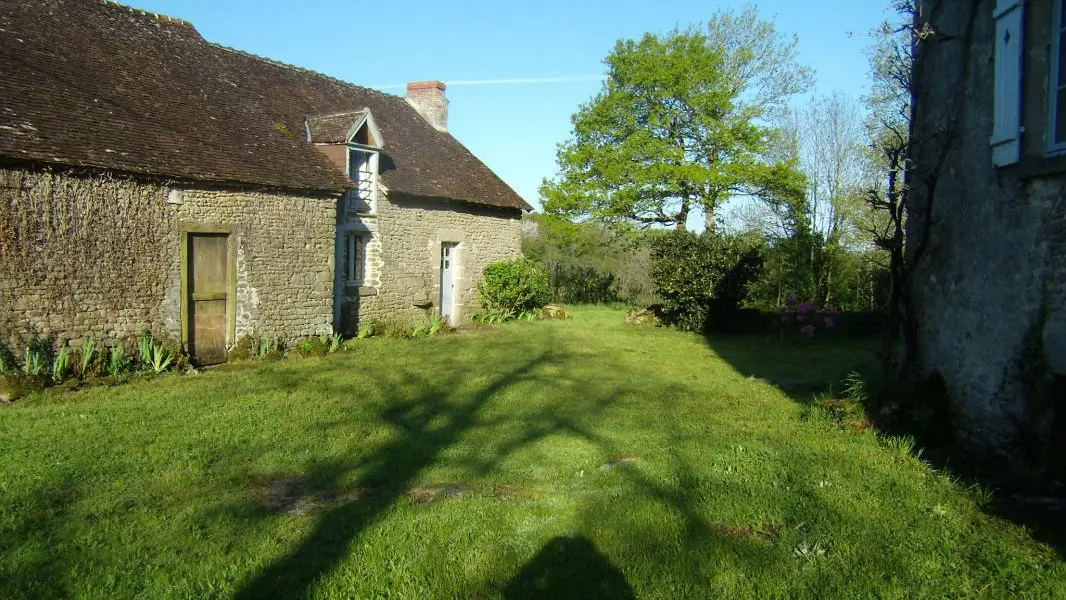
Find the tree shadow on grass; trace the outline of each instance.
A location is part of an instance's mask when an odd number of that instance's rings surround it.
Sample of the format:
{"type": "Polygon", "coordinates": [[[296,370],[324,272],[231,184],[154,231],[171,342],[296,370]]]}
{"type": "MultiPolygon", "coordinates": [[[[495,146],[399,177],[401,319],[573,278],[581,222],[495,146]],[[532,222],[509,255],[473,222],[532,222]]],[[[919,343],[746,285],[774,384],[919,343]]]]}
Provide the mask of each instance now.
{"type": "MultiPolygon", "coordinates": [[[[819,397],[830,395],[841,396],[843,379],[853,370],[864,377],[876,377],[879,372],[878,338],[843,335],[833,332],[810,341],[798,336],[734,335],[715,333],[705,335],[706,345],[743,375],[760,379],[774,386],[801,405],[808,406],[819,397]]],[[[1053,547],[1061,558],[1066,557],[1066,493],[1049,489],[1051,482],[1019,478],[1017,468],[994,457],[977,456],[952,443],[948,425],[919,428],[886,419],[881,414],[867,414],[871,424],[881,435],[907,435],[919,441],[915,449],[920,457],[934,469],[947,474],[965,486],[977,486],[996,491],[994,499],[981,507],[984,512],[1028,528],[1034,538],[1053,547]]],[[[867,385],[874,386],[877,381],[867,381],[867,385]]]]}
{"type": "Polygon", "coordinates": [[[840,384],[850,372],[868,373],[877,368],[877,355],[878,339],[871,337],[848,336],[832,333],[811,340],[797,335],[732,334],[710,333],[704,338],[709,348],[744,376],[760,379],[774,386],[801,404],[808,404],[819,394],[840,392],[840,384]]]}
{"type": "Polygon", "coordinates": [[[17,568],[18,572],[8,572],[9,581],[14,587],[8,589],[12,597],[37,598],[66,598],[71,596],[68,579],[70,572],[69,555],[55,550],[70,544],[65,538],[71,507],[76,504],[81,493],[75,482],[67,480],[60,485],[48,485],[36,489],[28,496],[15,501],[9,498],[4,501],[13,516],[30,515],[24,519],[2,519],[0,530],[0,579],[7,579],[4,575],[7,570],[17,568]],[[5,547],[13,541],[18,543],[23,557],[16,567],[11,556],[5,556],[6,552],[15,549],[5,547]],[[33,577],[19,577],[25,573],[32,573],[33,577]],[[18,503],[24,504],[19,511],[18,503]]]}
{"type": "Polygon", "coordinates": [[[271,564],[244,585],[235,597],[240,599],[263,598],[304,598],[312,585],[339,563],[348,554],[350,544],[391,506],[400,500],[420,472],[434,463],[442,452],[460,439],[462,435],[476,425],[479,412],[498,394],[530,377],[534,370],[546,361],[545,355],[541,354],[524,360],[518,365],[497,374],[489,385],[484,386],[468,402],[458,405],[446,402],[447,390],[458,384],[457,374],[441,378],[438,383],[418,397],[394,400],[380,413],[384,421],[392,425],[398,434],[393,440],[379,447],[355,465],[344,462],[328,462],[312,466],[305,478],[322,487],[330,487],[354,470],[361,473],[354,486],[354,499],[329,508],[318,517],[314,531],[288,554],[271,564]]]}

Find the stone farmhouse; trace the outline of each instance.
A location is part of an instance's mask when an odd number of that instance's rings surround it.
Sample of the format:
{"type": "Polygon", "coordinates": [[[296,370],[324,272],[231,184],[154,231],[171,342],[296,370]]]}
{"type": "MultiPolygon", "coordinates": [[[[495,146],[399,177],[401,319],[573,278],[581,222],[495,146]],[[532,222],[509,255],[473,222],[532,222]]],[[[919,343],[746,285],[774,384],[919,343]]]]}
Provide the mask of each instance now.
{"type": "Polygon", "coordinates": [[[909,349],[926,372],[941,374],[964,441],[1009,454],[1066,477],[1066,156],[1066,9],[1062,0],[923,0],[921,17],[933,32],[918,43],[914,76],[913,160],[908,219],[908,247],[915,269],[910,286],[918,332],[918,347],[909,349]]]}
{"type": "Polygon", "coordinates": [[[476,282],[487,263],[520,256],[521,215],[532,208],[447,131],[448,102],[441,82],[411,83],[405,97],[386,94],[206,41],[190,23],[99,0],[1,0],[0,15],[0,337],[52,336],[74,345],[89,337],[107,343],[148,330],[182,340],[203,363],[224,361],[226,349],[244,336],[295,338],[339,331],[351,334],[362,323],[386,319],[420,320],[435,312],[460,323],[476,309],[476,282]]]}

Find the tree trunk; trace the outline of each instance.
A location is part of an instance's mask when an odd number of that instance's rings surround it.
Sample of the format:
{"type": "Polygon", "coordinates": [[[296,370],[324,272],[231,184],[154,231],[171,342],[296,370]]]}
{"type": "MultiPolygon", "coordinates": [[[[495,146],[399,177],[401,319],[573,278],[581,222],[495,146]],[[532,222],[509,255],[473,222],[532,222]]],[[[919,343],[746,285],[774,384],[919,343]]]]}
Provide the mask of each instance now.
{"type": "Polygon", "coordinates": [[[687,199],[682,200],[680,208],[676,216],[675,228],[679,231],[685,231],[687,227],[687,221],[690,210],[690,201],[687,199]]]}
{"type": "Polygon", "coordinates": [[[716,229],[715,216],[715,212],[713,207],[706,203],[704,207],[705,213],[705,230],[710,233],[715,233],[716,229]]]}

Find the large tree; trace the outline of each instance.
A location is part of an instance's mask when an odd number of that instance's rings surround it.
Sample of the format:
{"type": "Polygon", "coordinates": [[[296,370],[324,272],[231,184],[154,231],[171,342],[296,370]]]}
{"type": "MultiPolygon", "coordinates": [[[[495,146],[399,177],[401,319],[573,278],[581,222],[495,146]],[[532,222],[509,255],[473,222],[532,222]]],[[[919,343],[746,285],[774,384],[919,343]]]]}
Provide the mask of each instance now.
{"type": "Polygon", "coordinates": [[[703,210],[708,228],[714,227],[714,211],[719,203],[735,195],[746,195],[773,201],[802,195],[805,184],[794,160],[774,160],[769,149],[774,134],[769,125],[789,97],[810,87],[810,72],[796,62],[796,40],[779,34],[772,23],[761,20],[753,7],[738,13],[727,11],[716,13],[705,29],[675,30],[665,35],[646,34],[641,40],[620,40],[605,61],[608,71],[603,89],[572,117],[573,135],[558,151],[559,175],[541,186],[543,208],[572,218],[684,228],[691,213],[703,210]]]}

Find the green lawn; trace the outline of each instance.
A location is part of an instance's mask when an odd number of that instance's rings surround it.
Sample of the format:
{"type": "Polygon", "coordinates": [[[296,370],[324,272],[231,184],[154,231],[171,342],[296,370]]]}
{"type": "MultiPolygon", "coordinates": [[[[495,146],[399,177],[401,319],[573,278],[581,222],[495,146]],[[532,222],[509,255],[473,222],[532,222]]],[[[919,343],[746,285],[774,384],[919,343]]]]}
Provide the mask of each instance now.
{"type": "Polygon", "coordinates": [[[411,341],[366,339],[351,353],[140,381],[129,385],[30,398],[0,412],[0,598],[494,598],[602,598],[1063,597],[1066,567],[1054,550],[1031,540],[1021,528],[985,515],[970,493],[894,444],[806,417],[800,398],[871,358],[872,342],[824,340],[806,343],[749,338],[715,340],[663,329],[627,327],[620,311],[584,308],[568,322],[515,323],[489,331],[411,341]]]}

